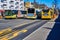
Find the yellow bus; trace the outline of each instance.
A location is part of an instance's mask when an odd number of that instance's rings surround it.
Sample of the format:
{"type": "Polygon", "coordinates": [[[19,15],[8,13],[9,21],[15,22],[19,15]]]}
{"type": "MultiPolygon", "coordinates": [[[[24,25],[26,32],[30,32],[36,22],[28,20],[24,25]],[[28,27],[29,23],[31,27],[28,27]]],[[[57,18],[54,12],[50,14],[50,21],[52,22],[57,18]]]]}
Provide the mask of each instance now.
{"type": "Polygon", "coordinates": [[[16,14],[12,12],[14,11],[11,10],[5,10],[5,18],[16,18],[16,14]]]}
{"type": "Polygon", "coordinates": [[[44,9],[43,11],[42,9],[41,15],[41,19],[52,19],[52,16],[53,14],[50,9],[44,9]]]}
{"type": "Polygon", "coordinates": [[[28,8],[27,10],[27,14],[26,18],[32,19],[36,19],[37,17],[36,13],[35,8],[28,8]]]}

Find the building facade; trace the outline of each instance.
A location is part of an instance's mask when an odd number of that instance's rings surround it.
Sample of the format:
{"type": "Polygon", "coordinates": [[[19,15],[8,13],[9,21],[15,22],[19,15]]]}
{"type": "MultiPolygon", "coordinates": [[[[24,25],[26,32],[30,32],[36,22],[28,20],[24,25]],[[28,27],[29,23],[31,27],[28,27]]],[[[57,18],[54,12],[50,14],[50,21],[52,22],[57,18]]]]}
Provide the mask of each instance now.
{"type": "Polygon", "coordinates": [[[0,10],[24,10],[24,0],[0,0],[0,10]]]}

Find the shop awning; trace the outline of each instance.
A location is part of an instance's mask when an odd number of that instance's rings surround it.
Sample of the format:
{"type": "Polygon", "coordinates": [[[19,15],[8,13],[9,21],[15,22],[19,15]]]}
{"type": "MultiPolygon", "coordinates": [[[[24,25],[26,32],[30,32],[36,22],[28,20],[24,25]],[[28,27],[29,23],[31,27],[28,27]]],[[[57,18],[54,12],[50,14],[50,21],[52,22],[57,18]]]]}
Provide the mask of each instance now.
{"type": "Polygon", "coordinates": [[[0,10],[0,12],[6,12],[4,10],[0,10]]]}

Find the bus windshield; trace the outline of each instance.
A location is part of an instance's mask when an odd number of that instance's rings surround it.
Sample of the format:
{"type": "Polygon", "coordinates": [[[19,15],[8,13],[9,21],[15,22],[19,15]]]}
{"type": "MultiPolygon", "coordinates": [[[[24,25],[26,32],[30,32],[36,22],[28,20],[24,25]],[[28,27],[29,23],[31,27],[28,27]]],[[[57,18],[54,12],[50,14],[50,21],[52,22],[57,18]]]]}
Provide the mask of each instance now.
{"type": "Polygon", "coordinates": [[[18,12],[18,10],[12,10],[12,14],[17,14],[18,12]]]}
{"type": "Polygon", "coordinates": [[[5,16],[12,16],[12,12],[9,10],[10,11],[6,10],[5,12],[5,16]]]}
{"type": "Polygon", "coordinates": [[[35,11],[35,9],[33,8],[29,8],[28,11],[28,13],[34,13],[35,11]]]}
{"type": "Polygon", "coordinates": [[[49,12],[49,10],[41,10],[44,12],[49,12]]]}
{"type": "Polygon", "coordinates": [[[27,11],[21,11],[22,14],[27,14],[27,11]]]}

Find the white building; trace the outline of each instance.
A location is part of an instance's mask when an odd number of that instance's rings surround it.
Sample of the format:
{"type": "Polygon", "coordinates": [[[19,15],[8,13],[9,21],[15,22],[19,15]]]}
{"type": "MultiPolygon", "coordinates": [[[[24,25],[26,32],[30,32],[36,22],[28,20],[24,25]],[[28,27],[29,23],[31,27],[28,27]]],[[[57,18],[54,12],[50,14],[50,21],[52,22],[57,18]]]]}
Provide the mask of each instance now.
{"type": "Polygon", "coordinates": [[[24,0],[0,0],[0,9],[9,10],[24,10],[24,0]]]}

